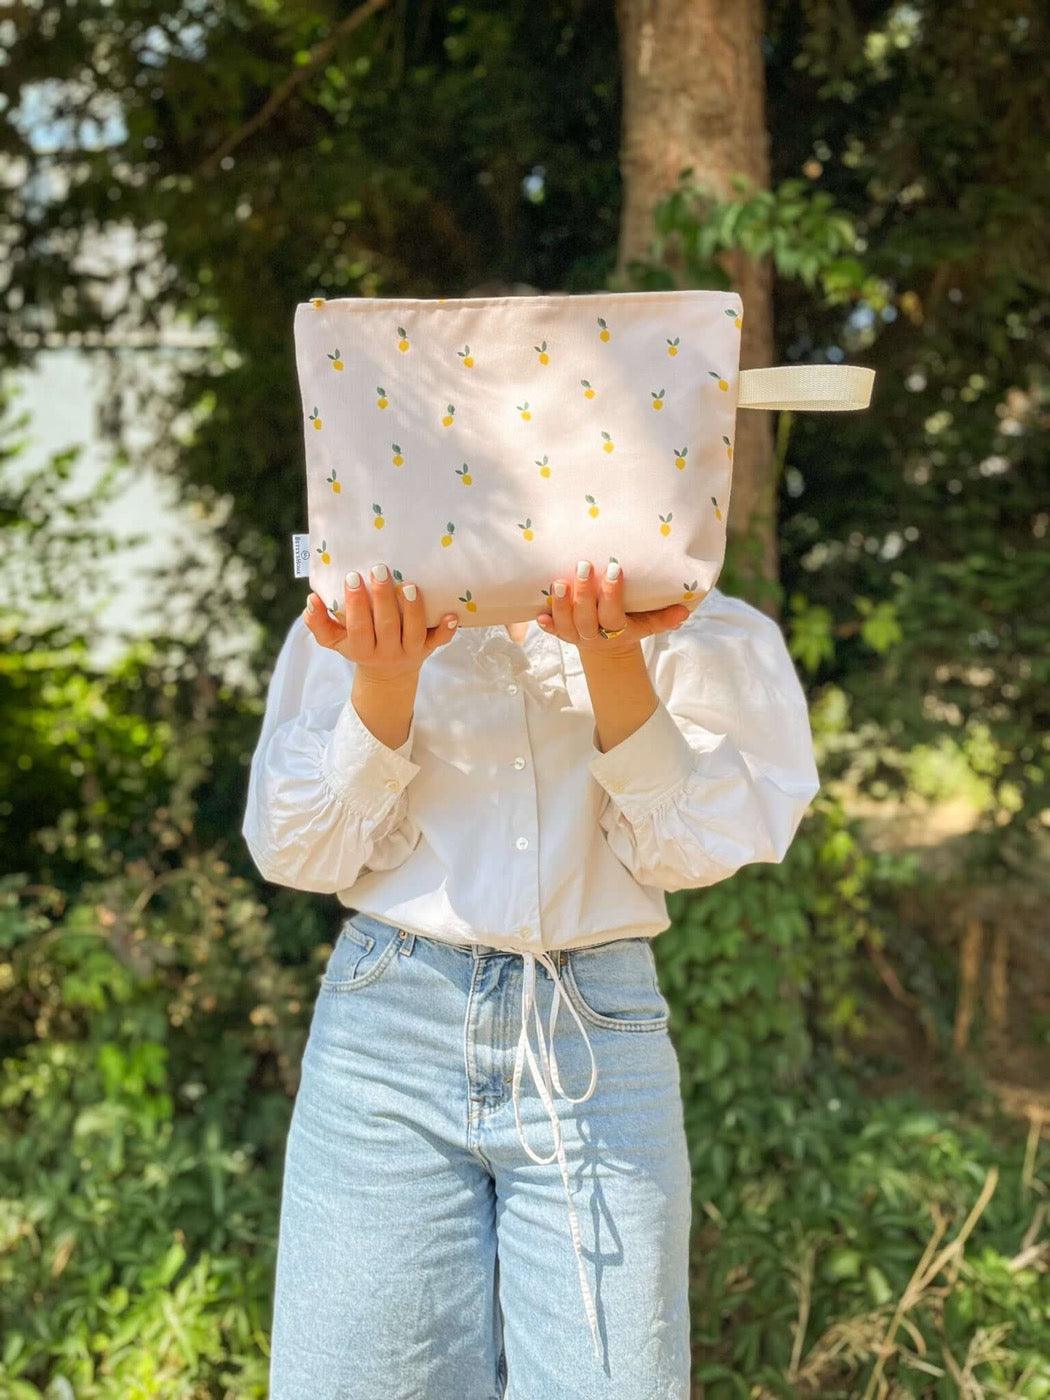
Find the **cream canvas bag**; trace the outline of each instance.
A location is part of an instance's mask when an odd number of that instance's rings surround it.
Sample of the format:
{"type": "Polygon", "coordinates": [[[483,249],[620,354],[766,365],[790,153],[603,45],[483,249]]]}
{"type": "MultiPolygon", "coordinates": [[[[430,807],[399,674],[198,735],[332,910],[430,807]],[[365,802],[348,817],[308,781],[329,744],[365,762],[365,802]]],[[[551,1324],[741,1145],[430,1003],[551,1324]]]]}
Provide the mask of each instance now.
{"type": "Polygon", "coordinates": [[[296,536],[297,570],[334,613],[342,613],[344,574],[386,561],[397,583],[415,581],[423,591],[427,627],[452,610],[466,627],[529,620],[546,607],[552,578],[571,575],[581,557],[602,571],[611,556],[623,565],[627,612],[698,602],[716,581],[724,560],[737,408],[858,409],[869,404],[874,371],[852,366],[781,367],[738,372],[742,303],[735,293],[705,290],[430,299],[378,298],[312,299],[295,307],[294,344],[304,419],[308,536],[296,536]]]}

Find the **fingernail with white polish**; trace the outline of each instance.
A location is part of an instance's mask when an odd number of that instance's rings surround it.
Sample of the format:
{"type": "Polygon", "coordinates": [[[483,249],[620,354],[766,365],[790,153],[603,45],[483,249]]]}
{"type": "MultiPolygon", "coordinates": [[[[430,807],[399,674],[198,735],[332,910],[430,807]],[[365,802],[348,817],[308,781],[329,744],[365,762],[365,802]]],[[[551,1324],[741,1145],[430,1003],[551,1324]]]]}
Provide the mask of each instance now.
{"type": "Polygon", "coordinates": [[[417,594],[417,589],[415,583],[407,583],[402,590],[403,596],[410,601],[415,601],[417,594]]]}
{"type": "Polygon", "coordinates": [[[316,600],[313,594],[308,596],[306,604],[306,610],[311,613],[314,611],[316,600]]]}
{"type": "Polygon", "coordinates": [[[583,560],[579,560],[577,567],[576,574],[579,579],[587,579],[591,571],[591,565],[589,561],[583,560]]]}
{"type": "Polygon", "coordinates": [[[346,583],[350,589],[355,589],[359,587],[361,583],[361,575],[355,570],[350,570],[346,576],[346,583]]]}
{"type": "Polygon", "coordinates": [[[558,598],[562,598],[566,595],[567,587],[563,581],[559,581],[554,584],[554,593],[558,598]]]}
{"type": "Polygon", "coordinates": [[[373,566],[372,570],[372,574],[375,579],[380,582],[386,581],[388,574],[387,565],[380,563],[373,566]]]}
{"type": "Polygon", "coordinates": [[[610,561],[606,570],[606,578],[610,581],[614,581],[619,578],[621,571],[621,565],[616,561],[610,561]]]}
{"type": "Polygon", "coordinates": [[[447,624],[449,629],[455,629],[458,624],[458,619],[454,618],[449,619],[447,624]]]}

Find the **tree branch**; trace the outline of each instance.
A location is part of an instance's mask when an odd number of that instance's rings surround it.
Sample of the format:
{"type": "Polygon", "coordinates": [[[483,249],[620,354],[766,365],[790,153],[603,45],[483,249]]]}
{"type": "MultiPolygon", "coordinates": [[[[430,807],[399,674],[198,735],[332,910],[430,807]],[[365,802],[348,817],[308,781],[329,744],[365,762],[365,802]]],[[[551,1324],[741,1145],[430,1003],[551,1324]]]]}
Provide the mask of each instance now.
{"type": "Polygon", "coordinates": [[[276,112],[308,77],[327,61],[341,40],[359,27],[375,13],[386,6],[390,0],[367,0],[335,27],[328,37],[315,46],[306,62],[286,77],[254,115],[231,135],[199,165],[197,174],[209,177],[214,174],[219,163],[270,121],[276,112]]]}

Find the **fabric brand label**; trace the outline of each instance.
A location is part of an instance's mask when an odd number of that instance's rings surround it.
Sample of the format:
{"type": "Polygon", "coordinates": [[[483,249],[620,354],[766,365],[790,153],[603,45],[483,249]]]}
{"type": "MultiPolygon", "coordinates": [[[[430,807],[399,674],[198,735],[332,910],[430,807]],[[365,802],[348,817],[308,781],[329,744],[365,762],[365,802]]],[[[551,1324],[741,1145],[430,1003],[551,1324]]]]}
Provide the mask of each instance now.
{"type": "Polygon", "coordinates": [[[294,569],[294,578],[305,578],[309,576],[310,558],[310,538],[308,534],[292,534],[294,569]]]}

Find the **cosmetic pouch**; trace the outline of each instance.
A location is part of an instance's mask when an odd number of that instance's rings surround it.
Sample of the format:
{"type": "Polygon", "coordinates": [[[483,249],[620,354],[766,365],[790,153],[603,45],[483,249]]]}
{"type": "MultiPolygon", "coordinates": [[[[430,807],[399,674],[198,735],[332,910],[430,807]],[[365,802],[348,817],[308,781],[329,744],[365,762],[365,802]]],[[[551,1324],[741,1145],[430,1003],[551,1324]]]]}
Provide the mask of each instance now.
{"type": "Polygon", "coordinates": [[[736,293],[707,290],[452,298],[313,298],[294,309],[294,345],[304,424],[308,534],[296,536],[297,571],[335,614],[342,614],[344,575],[383,560],[398,584],[414,580],[422,589],[427,627],[452,610],[466,627],[531,619],[547,607],[552,579],[572,574],[581,557],[603,570],[611,557],[623,566],[626,611],[643,611],[681,602],[694,607],[717,580],[724,560],[737,411],[741,409],[858,409],[869,404],[874,371],[854,366],[789,366],[739,372],[742,301],[736,293]]]}

